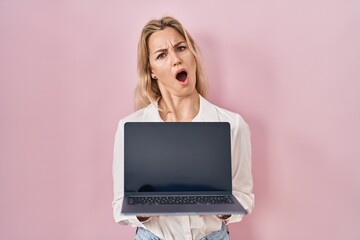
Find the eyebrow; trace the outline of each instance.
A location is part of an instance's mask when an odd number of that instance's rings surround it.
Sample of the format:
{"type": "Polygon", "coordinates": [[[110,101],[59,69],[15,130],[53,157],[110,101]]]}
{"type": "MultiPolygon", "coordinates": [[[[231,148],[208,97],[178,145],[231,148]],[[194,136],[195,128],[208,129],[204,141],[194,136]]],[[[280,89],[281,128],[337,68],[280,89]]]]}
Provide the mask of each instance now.
{"type": "MultiPolygon", "coordinates": [[[[164,48],[156,50],[153,54],[160,53],[158,52],[163,52],[167,51],[167,48],[164,48]]],[[[175,44],[174,45],[175,48],[182,44],[182,43],[186,43],[186,40],[181,40],[183,41],[180,41],[175,44]]]]}

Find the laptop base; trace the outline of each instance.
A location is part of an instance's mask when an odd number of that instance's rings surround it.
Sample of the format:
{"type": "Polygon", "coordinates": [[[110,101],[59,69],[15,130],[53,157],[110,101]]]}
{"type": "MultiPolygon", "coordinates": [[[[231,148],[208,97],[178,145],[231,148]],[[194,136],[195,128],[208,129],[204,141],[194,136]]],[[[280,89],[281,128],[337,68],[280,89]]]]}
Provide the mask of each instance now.
{"type": "Polygon", "coordinates": [[[247,214],[247,212],[232,194],[228,196],[232,201],[232,203],[210,204],[209,203],[203,204],[165,204],[130,204],[129,196],[125,196],[123,201],[122,214],[131,216],[132,215],[150,216],[179,215],[216,215],[220,214],[224,215],[231,214],[247,214]]]}

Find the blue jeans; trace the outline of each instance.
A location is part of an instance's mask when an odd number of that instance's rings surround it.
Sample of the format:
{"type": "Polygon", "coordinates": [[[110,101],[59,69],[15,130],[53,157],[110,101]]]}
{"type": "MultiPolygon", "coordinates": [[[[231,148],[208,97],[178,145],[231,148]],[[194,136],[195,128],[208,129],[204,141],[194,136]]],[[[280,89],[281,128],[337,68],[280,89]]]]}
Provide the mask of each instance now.
{"type": "MultiPolygon", "coordinates": [[[[215,231],[204,237],[199,240],[230,240],[229,232],[227,226],[224,224],[223,223],[221,230],[215,231]]],[[[136,240],[162,240],[159,238],[149,231],[143,228],[137,228],[135,239],[136,240]]]]}

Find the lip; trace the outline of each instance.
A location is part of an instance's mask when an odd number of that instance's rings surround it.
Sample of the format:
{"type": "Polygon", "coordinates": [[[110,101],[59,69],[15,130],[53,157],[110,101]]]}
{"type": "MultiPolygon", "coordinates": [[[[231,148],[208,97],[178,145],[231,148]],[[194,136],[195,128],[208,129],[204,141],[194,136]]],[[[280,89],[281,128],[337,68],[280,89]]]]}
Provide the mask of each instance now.
{"type": "Polygon", "coordinates": [[[175,79],[177,75],[177,74],[183,71],[185,71],[187,73],[189,72],[184,68],[180,69],[175,72],[175,79]]]}
{"type": "Polygon", "coordinates": [[[183,86],[185,86],[189,83],[189,79],[188,72],[185,68],[182,68],[178,70],[175,72],[175,78],[178,83],[183,86]],[[187,74],[187,76],[185,80],[184,81],[180,81],[176,79],[177,74],[181,72],[183,72],[184,70],[187,74]]]}
{"type": "Polygon", "coordinates": [[[188,77],[183,81],[178,81],[179,84],[183,86],[187,86],[189,82],[189,78],[188,77]]]}

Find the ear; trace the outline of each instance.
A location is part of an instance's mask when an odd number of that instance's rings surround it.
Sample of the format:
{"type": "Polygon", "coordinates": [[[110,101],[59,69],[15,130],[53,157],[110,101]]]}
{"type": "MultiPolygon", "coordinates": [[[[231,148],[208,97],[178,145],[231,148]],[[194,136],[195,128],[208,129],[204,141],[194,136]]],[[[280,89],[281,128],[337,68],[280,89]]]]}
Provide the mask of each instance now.
{"type": "Polygon", "coordinates": [[[151,73],[151,78],[155,80],[157,80],[157,78],[155,74],[153,73],[151,73]]]}

